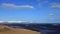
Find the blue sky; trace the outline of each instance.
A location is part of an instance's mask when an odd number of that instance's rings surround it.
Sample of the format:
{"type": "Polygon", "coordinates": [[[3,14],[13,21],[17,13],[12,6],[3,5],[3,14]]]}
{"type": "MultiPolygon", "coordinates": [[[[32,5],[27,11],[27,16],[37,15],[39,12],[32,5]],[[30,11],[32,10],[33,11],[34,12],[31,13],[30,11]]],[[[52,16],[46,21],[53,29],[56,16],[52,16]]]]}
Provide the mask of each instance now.
{"type": "Polygon", "coordinates": [[[56,22],[60,23],[60,0],[0,0],[0,21],[7,21],[11,20],[12,21],[26,21],[33,22],[46,23],[58,23],[56,22]]]}

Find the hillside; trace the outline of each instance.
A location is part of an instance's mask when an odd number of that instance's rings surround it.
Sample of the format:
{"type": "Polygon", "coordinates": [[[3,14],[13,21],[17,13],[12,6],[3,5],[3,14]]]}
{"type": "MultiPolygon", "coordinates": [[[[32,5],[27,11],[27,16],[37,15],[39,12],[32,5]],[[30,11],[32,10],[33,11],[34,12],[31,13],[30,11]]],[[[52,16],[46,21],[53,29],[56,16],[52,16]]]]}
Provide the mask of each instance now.
{"type": "Polygon", "coordinates": [[[42,33],[30,30],[19,28],[11,28],[7,26],[3,25],[0,25],[0,34],[40,34],[42,33]]]}

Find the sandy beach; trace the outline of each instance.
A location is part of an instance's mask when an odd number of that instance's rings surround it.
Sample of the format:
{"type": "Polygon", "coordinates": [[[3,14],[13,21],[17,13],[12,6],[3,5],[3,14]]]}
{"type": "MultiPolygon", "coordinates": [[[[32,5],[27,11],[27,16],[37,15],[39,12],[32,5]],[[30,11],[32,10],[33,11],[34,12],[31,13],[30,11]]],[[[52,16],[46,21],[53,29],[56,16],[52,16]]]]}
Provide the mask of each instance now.
{"type": "Polygon", "coordinates": [[[42,33],[30,30],[19,28],[11,28],[7,26],[3,25],[0,25],[0,34],[40,34],[42,33]]]}

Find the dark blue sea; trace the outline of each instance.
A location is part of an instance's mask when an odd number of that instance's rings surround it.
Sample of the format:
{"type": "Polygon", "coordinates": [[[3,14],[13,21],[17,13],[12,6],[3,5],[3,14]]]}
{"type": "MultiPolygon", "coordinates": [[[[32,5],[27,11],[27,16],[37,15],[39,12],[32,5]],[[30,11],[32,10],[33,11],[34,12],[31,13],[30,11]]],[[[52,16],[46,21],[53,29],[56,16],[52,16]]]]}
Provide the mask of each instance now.
{"type": "Polygon", "coordinates": [[[35,31],[40,32],[43,34],[60,34],[60,24],[27,24],[25,25],[21,25],[15,26],[11,26],[9,27],[18,28],[22,28],[31,30],[35,31]]]}

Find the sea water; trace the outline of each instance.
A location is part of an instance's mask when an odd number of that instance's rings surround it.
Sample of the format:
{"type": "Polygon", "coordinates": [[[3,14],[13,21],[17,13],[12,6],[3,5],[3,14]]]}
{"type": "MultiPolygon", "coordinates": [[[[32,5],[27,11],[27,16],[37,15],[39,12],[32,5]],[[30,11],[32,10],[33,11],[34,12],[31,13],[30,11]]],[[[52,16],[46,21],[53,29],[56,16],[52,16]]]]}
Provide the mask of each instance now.
{"type": "Polygon", "coordinates": [[[60,25],[54,25],[54,26],[50,24],[41,24],[37,26],[36,23],[35,25],[31,25],[25,26],[11,26],[9,27],[19,28],[23,28],[32,30],[40,32],[43,34],[60,34],[60,25]]]}

